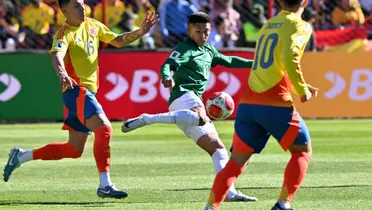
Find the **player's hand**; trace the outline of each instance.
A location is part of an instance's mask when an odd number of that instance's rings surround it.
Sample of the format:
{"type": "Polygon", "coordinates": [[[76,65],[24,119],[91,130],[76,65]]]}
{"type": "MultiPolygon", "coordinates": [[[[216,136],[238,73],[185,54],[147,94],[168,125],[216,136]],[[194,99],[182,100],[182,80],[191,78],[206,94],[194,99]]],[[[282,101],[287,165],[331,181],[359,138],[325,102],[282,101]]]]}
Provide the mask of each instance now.
{"type": "Polygon", "coordinates": [[[173,87],[175,84],[173,79],[167,79],[169,80],[165,80],[162,82],[165,88],[173,88],[173,87]]]}
{"type": "Polygon", "coordinates": [[[319,89],[312,86],[308,84],[307,83],[308,90],[307,90],[305,95],[301,97],[301,102],[305,103],[306,102],[313,98],[317,97],[319,89]]]}
{"type": "Polygon", "coordinates": [[[319,89],[312,86],[308,84],[308,86],[307,84],[308,88],[312,95],[312,98],[316,98],[318,95],[319,89]]]}
{"type": "Polygon", "coordinates": [[[61,76],[60,74],[60,86],[62,89],[69,88],[67,87],[74,88],[72,87],[78,85],[78,83],[73,79],[67,75],[66,74],[62,74],[61,76]]]}
{"type": "Polygon", "coordinates": [[[145,18],[142,22],[141,26],[139,30],[140,30],[140,34],[143,35],[149,32],[153,25],[154,26],[159,20],[158,15],[154,12],[150,12],[149,10],[146,14],[145,18]]]}

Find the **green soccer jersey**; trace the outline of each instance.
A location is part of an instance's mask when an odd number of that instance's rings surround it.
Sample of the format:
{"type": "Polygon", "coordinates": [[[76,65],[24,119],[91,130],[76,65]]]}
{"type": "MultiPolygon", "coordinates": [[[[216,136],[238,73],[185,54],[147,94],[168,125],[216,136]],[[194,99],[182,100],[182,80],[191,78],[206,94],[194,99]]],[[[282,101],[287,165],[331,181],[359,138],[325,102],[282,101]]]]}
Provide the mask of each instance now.
{"type": "Polygon", "coordinates": [[[254,61],[234,56],[225,56],[219,53],[217,49],[209,44],[206,44],[202,47],[200,47],[188,37],[183,41],[178,44],[162,66],[160,70],[161,76],[163,81],[171,78],[171,71],[174,71],[173,80],[174,78],[175,85],[172,89],[168,103],[169,105],[176,99],[188,92],[193,91],[197,96],[201,97],[205,90],[208,83],[211,67],[218,65],[224,66],[230,68],[251,68],[254,61]]]}

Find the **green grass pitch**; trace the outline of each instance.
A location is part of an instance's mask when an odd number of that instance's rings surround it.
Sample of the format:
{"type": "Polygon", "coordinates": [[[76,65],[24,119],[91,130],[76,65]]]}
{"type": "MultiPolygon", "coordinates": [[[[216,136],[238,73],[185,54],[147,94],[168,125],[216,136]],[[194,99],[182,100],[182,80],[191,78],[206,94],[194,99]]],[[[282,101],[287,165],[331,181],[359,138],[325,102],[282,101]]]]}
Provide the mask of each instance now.
{"type": "MultiPolygon", "coordinates": [[[[0,209],[105,209],[144,210],[195,210],[204,208],[215,175],[212,166],[210,157],[195,145],[191,139],[187,139],[176,126],[154,125],[140,129],[128,134],[120,133],[120,123],[114,123],[114,134],[111,144],[112,162],[111,173],[113,181],[119,189],[125,189],[130,195],[124,200],[99,199],[95,194],[99,183],[92,151],[92,136],[82,158],[75,160],[67,159],[59,161],[36,161],[27,163],[21,168],[15,171],[8,183],[2,182],[0,186],[0,209]]],[[[368,120],[307,120],[313,142],[313,158],[306,178],[294,201],[293,206],[296,210],[351,210],[372,210],[372,121],[368,120]]],[[[240,209],[269,210],[276,201],[282,182],[283,172],[290,155],[282,151],[274,139],[271,139],[262,154],[254,156],[253,162],[235,184],[238,189],[246,194],[258,197],[259,201],[255,203],[223,203],[221,210],[240,209]]],[[[61,124],[20,124],[16,125],[0,125],[0,162],[5,165],[9,149],[15,146],[27,149],[57,141],[67,141],[67,132],[60,130],[61,124]]],[[[218,131],[226,146],[230,147],[233,130],[233,121],[215,122],[218,131]]]]}

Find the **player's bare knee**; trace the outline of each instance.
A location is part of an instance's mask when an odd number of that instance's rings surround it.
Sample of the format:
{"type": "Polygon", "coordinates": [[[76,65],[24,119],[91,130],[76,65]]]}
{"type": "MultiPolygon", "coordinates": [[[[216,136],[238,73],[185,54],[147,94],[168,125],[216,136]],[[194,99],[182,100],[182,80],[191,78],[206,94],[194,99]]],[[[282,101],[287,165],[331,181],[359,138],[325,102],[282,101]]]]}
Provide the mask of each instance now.
{"type": "Polygon", "coordinates": [[[205,115],[205,112],[204,112],[202,107],[195,107],[190,110],[193,111],[197,113],[199,117],[199,126],[203,126],[210,121],[209,117],[205,115]]]}
{"type": "Polygon", "coordinates": [[[80,154],[79,158],[84,151],[86,146],[86,145],[88,141],[89,135],[86,133],[76,131],[72,130],[70,130],[69,133],[69,139],[68,143],[74,148],[76,149],[76,151],[80,153],[80,154]]]}
{"type": "Polygon", "coordinates": [[[221,140],[219,138],[217,134],[206,134],[198,139],[197,144],[197,145],[207,152],[212,156],[217,150],[221,149],[225,149],[225,147],[221,140]]]}
{"type": "Polygon", "coordinates": [[[231,154],[230,160],[234,161],[234,162],[243,167],[247,166],[251,161],[252,163],[251,156],[252,158],[252,153],[243,153],[237,152],[233,150],[231,154]]]}
{"type": "Polygon", "coordinates": [[[87,128],[93,131],[94,131],[103,126],[107,126],[111,127],[111,123],[110,122],[104,113],[100,113],[102,114],[97,114],[92,116],[85,120],[85,124],[87,128]]]}
{"type": "Polygon", "coordinates": [[[310,159],[312,156],[312,149],[311,142],[308,142],[308,144],[302,145],[295,145],[295,144],[289,147],[289,151],[292,153],[306,153],[306,154],[310,159]]]}

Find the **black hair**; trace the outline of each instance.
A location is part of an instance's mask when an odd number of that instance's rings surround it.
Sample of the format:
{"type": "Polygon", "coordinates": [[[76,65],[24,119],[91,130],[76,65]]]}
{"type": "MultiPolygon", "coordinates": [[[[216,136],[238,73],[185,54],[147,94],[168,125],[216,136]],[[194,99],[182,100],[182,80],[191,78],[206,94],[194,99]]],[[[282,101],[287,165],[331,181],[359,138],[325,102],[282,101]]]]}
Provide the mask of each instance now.
{"type": "Polygon", "coordinates": [[[224,18],[220,15],[216,17],[213,21],[214,25],[218,27],[220,25],[224,23],[224,18]]]}
{"type": "Polygon", "coordinates": [[[206,13],[202,12],[196,12],[192,14],[189,17],[188,24],[203,23],[210,23],[210,19],[208,15],[206,13]]]}
{"type": "Polygon", "coordinates": [[[58,0],[58,4],[61,9],[64,5],[65,5],[69,3],[70,0],[58,0]]]}
{"type": "Polygon", "coordinates": [[[303,0],[283,0],[283,3],[288,6],[290,7],[294,7],[299,6],[305,1],[303,0]]]}

